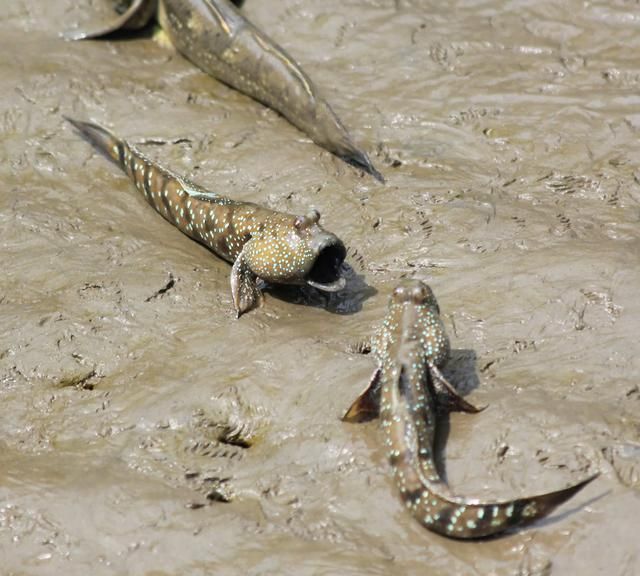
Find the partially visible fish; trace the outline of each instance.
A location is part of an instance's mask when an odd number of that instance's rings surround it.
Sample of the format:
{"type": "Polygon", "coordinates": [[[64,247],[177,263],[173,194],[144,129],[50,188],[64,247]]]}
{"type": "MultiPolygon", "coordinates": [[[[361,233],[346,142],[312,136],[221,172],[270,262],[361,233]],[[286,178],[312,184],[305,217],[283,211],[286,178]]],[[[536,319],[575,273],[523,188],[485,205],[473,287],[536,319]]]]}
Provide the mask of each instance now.
{"type": "Polygon", "coordinates": [[[455,496],[441,478],[435,464],[434,445],[438,407],[442,405],[469,412],[478,412],[477,408],[460,398],[437,368],[449,357],[449,342],[440,318],[438,304],[430,288],[420,281],[405,281],[394,290],[384,322],[373,339],[372,350],[379,364],[370,385],[351,407],[343,419],[357,422],[371,416],[380,416],[389,460],[403,501],[416,520],[428,529],[448,537],[460,539],[475,539],[498,534],[512,527],[527,524],[548,514],[596,478],[596,474],[570,487],[553,492],[506,501],[488,502],[455,496]]]}
{"type": "Polygon", "coordinates": [[[126,12],[104,28],[91,32],[74,32],[65,34],[70,39],[88,39],[104,37],[121,30],[133,30],[143,28],[154,15],[178,51],[205,72],[277,111],[318,144],[340,157],[350,164],[367,172],[381,182],[385,180],[373,166],[366,153],[356,146],[347,130],[311,80],[292,57],[244,17],[230,0],[134,0],[126,12]]]}
{"type": "Polygon", "coordinates": [[[346,255],[345,246],[339,238],[319,225],[320,214],[312,209],[303,217],[271,210],[253,203],[236,201],[205,189],[153,162],[134,146],[120,139],[98,125],[65,117],[85,138],[124,170],[147,200],[162,216],[191,238],[205,245],[220,257],[233,264],[231,275],[231,287],[233,303],[237,316],[260,304],[262,296],[257,284],[258,278],[270,283],[300,285],[307,284],[324,291],[336,291],[345,286],[345,280],[341,275],[341,265],[346,255]]]}

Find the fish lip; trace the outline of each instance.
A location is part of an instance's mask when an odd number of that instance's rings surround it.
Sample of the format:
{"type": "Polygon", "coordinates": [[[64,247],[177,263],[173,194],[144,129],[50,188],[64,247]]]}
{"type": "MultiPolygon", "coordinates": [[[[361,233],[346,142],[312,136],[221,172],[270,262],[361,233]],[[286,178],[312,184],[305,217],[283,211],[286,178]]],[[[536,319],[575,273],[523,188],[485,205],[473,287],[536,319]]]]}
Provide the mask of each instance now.
{"type": "Polygon", "coordinates": [[[343,276],[331,283],[319,283],[309,279],[307,279],[306,283],[311,286],[322,291],[329,292],[336,292],[342,289],[346,286],[346,280],[343,276]]]}
{"type": "Polygon", "coordinates": [[[332,235],[328,236],[320,240],[314,248],[317,254],[315,258],[312,266],[305,278],[305,282],[309,285],[317,289],[328,292],[335,292],[341,290],[346,284],[345,278],[341,276],[341,267],[346,257],[346,249],[343,243],[336,237],[332,235]]]}

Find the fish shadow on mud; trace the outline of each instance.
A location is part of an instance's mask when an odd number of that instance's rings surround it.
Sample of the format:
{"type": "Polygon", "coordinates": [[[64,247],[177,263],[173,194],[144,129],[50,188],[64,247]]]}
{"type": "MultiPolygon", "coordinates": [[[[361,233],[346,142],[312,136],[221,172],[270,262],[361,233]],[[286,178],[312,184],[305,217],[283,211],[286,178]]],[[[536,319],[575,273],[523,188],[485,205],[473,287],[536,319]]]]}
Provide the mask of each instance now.
{"type": "MultiPolygon", "coordinates": [[[[465,397],[471,392],[480,386],[480,382],[476,370],[477,356],[474,350],[468,349],[452,349],[447,362],[442,370],[443,374],[461,395],[465,397]]],[[[441,477],[446,484],[448,481],[445,464],[445,458],[446,446],[450,431],[450,415],[448,410],[442,408],[438,413],[435,446],[435,455],[436,465],[441,477]]],[[[465,415],[469,418],[475,418],[482,417],[488,405],[480,405],[479,408],[483,408],[479,413],[465,415]]]]}
{"type": "Polygon", "coordinates": [[[327,311],[335,314],[344,315],[354,314],[361,311],[363,302],[377,294],[377,290],[366,283],[363,275],[357,274],[349,264],[343,263],[341,275],[345,278],[346,282],[345,288],[336,292],[324,292],[310,286],[270,285],[265,286],[264,292],[278,299],[294,305],[302,305],[325,309],[327,311]]]}
{"type": "Polygon", "coordinates": [[[546,526],[550,526],[560,522],[572,516],[578,512],[592,505],[596,502],[599,501],[613,491],[611,490],[604,490],[601,494],[594,496],[586,501],[580,503],[570,507],[563,512],[557,513],[551,516],[547,516],[536,520],[535,528],[542,528],[546,526]]]}
{"type": "Polygon", "coordinates": [[[442,369],[443,374],[461,395],[465,396],[480,386],[480,381],[476,372],[477,356],[476,351],[469,349],[451,349],[448,360],[442,369]]]}

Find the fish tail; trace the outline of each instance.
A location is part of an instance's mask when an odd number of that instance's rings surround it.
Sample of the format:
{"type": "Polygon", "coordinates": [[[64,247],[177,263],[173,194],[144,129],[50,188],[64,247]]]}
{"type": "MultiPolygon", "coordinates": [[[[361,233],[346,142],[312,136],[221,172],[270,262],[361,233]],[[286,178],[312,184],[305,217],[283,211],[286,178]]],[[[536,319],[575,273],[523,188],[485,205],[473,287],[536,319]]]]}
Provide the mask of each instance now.
{"type": "Polygon", "coordinates": [[[187,180],[165,169],[145,156],[141,151],[97,124],[64,117],[75,127],[85,139],[105,155],[117,163],[130,178],[149,204],[163,217],[187,235],[211,247],[212,232],[205,225],[206,216],[211,213],[211,205],[215,202],[224,204],[227,200],[217,195],[210,194],[187,180]]]}
{"type": "Polygon", "coordinates": [[[91,31],[74,30],[63,33],[64,37],[69,40],[81,40],[106,38],[127,30],[138,30],[144,28],[148,23],[157,9],[157,0],[133,0],[127,10],[112,22],[98,29],[91,31]]]}
{"type": "Polygon", "coordinates": [[[129,156],[127,143],[120,139],[104,128],[94,123],[86,122],[71,118],[67,116],[63,116],[65,120],[74,126],[85,139],[106,156],[116,162],[123,170],[128,171],[126,164],[126,157],[129,156]]]}
{"type": "Polygon", "coordinates": [[[574,495],[599,475],[595,474],[579,483],[564,489],[540,495],[502,502],[484,503],[473,500],[456,497],[450,497],[440,494],[437,487],[425,485],[411,490],[405,490],[402,497],[407,507],[421,524],[428,529],[448,537],[459,539],[475,539],[493,536],[513,527],[525,525],[545,516],[574,495]]]}
{"type": "Polygon", "coordinates": [[[162,192],[170,187],[173,196],[182,187],[175,177],[160,168],[143,154],[138,149],[119,138],[106,129],[94,123],[81,121],[63,116],[69,122],[80,132],[81,136],[107,157],[114,161],[132,180],[138,190],[144,194],[148,202],[158,211],[162,214],[168,210],[169,204],[165,207],[160,198],[162,192]]]}
{"type": "MultiPolygon", "coordinates": [[[[454,496],[446,484],[439,476],[432,452],[418,441],[413,445],[395,443],[396,449],[390,453],[390,460],[402,500],[415,519],[428,529],[445,536],[458,539],[476,539],[496,535],[510,528],[525,525],[545,516],[569,499],[597,477],[596,474],[570,487],[549,493],[507,501],[486,502],[454,496]]],[[[418,439],[420,432],[413,422],[404,427],[409,436],[418,439]]]]}
{"type": "Polygon", "coordinates": [[[569,499],[596,478],[596,474],[570,487],[549,493],[502,502],[486,502],[454,496],[438,474],[431,443],[432,430],[435,425],[433,407],[422,388],[424,367],[415,361],[417,344],[412,342],[404,345],[398,354],[401,363],[395,372],[397,379],[395,385],[383,387],[383,406],[381,414],[383,425],[387,432],[387,444],[390,448],[389,459],[403,501],[416,520],[428,529],[448,537],[460,539],[477,539],[498,534],[512,527],[528,524],[544,516],[569,499]]]}

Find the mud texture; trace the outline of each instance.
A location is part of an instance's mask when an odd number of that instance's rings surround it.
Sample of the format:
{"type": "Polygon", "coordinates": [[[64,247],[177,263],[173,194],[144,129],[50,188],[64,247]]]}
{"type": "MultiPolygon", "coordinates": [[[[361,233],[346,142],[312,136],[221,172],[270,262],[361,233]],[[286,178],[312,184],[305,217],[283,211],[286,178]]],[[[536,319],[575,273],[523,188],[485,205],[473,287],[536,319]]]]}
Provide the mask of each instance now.
{"type": "Polygon", "coordinates": [[[3,575],[310,575],[363,574],[496,575],[639,574],[640,493],[640,270],[640,18],[636,1],[449,2],[397,0],[285,0],[244,3],[247,15],[301,62],[388,180],[382,187],[309,141],[277,114],[209,78],[152,35],[133,40],[72,44],[58,38],[61,30],[90,25],[109,2],[5,0],[0,9],[0,268],[0,555],[3,575]],[[561,488],[600,469],[601,477],[548,519],[508,537],[477,543],[452,542],[424,530],[404,511],[393,485],[376,424],[348,425],[338,419],[366,383],[374,362],[354,350],[385,312],[388,294],[402,275],[426,279],[435,290],[455,350],[446,374],[474,404],[490,406],[478,415],[453,414],[444,426],[442,459],[451,488],[470,497],[507,498],[561,488]],[[62,120],[62,114],[99,121],[140,145],[148,154],[216,191],[285,211],[321,210],[323,222],[349,245],[350,285],[331,297],[298,290],[269,290],[264,307],[235,320],[229,290],[229,267],[157,216],[117,168],[95,153],[62,120]]]}

